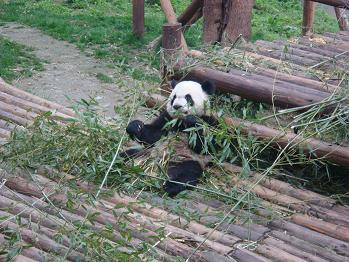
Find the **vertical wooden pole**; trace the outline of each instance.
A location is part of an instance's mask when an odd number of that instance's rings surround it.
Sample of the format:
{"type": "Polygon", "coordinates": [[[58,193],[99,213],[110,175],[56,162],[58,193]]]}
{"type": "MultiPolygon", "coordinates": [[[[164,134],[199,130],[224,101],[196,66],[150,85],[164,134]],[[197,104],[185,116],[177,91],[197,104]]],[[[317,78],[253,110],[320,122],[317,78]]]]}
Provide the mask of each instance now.
{"type": "Polygon", "coordinates": [[[340,30],[345,31],[349,31],[349,23],[348,18],[346,14],[346,10],[341,8],[335,7],[335,11],[339,26],[340,30]]]}
{"type": "Polygon", "coordinates": [[[312,1],[308,0],[304,0],[303,3],[303,19],[302,34],[305,35],[312,33],[314,20],[316,3],[312,1]]]}
{"type": "MultiPolygon", "coordinates": [[[[167,19],[168,23],[173,23],[171,24],[177,23],[177,18],[171,3],[170,0],[160,0],[160,3],[167,19]]],[[[185,52],[189,52],[189,50],[187,44],[181,30],[181,45],[183,49],[185,52]]]]}
{"type": "Polygon", "coordinates": [[[223,41],[228,43],[234,43],[238,38],[241,35],[243,38],[248,39],[251,37],[252,31],[252,12],[253,8],[254,0],[230,0],[230,6],[228,6],[226,11],[228,16],[228,20],[225,31],[225,36],[223,41]]]}
{"type": "Polygon", "coordinates": [[[222,23],[223,15],[222,9],[223,7],[223,0],[204,0],[203,13],[203,18],[204,22],[203,29],[203,39],[204,43],[211,44],[220,41],[221,36],[220,31],[222,23]]]}
{"type": "Polygon", "coordinates": [[[182,45],[181,41],[182,33],[181,28],[182,30],[182,25],[178,22],[174,23],[167,23],[163,25],[162,40],[161,66],[161,71],[163,79],[163,83],[165,83],[161,85],[161,94],[168,96],[170,88],[167,85],[167,81],[168,81],[172,71],[176,64],[182,59],[183,53],[182,45]]]}
{"type": "Polygon", "coordinates": [[[143,37],[144,33],[144,0],[132,0],[133,8],[133,32],[136,36],[141,37],[143,37]]]}

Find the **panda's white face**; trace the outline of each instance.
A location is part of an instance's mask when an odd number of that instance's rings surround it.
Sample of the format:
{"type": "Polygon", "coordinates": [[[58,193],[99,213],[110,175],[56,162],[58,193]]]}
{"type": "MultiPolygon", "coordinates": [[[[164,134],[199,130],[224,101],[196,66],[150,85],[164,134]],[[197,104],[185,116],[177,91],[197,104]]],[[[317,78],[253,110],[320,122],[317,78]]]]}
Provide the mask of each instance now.
{"type": "Polygon", "coordinates": [[[179,117],[189,115],[194,115],[201,116],[206,114],[205,110],[208,105],[209,107],[209,95],[205,92],[200,84],[196,82],[192,81],[184,81],[177,83],[169,97],[167,104],[167,111],[171,117],[179,117]]]}

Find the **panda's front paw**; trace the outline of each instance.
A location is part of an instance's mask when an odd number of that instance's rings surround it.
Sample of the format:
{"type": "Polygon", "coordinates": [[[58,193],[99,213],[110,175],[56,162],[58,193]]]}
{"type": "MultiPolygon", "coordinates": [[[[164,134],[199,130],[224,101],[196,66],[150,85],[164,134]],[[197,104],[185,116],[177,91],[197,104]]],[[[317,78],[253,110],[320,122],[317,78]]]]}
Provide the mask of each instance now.
{"type": "Polygon", "coordinates": [[[135,139],[135,138],[139,139],[141,138],[142,130],[143,130],[144,124],[142,121],[138,120],[135,120],[131,122],[127,125],[126,131],[131,138],[131,139],[135,139]]]}
{"type": "Polygon", "coordinates": [[[198,121],[197,117],[196,117],[192,115],[188,115],[184,118],[183,123],[186,129],[187,128],[195,127],[198,122],[198,121]]]}

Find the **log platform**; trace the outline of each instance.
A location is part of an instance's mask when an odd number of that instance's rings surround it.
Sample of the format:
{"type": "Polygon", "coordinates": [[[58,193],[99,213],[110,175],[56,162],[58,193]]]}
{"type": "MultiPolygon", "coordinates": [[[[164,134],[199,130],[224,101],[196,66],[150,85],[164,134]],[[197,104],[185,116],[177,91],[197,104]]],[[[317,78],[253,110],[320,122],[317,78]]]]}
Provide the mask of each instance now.
{"type": "MultiPolygon", "coordinates": [[[[0,261],[6,258],[4,251],[12,249],[14,236],[20,244],[14,261],[44,261],[58,258],[71,261],[94,260],[96,247],[75,241],[78,236],[92,239],[101,236],[108,240],[109,246],[127,253],[147,247],[143,259],[151,257],[153,261],[173,261],[177,256],[190,261],[229,261],[233,258],[238,261],[349,261],[349,206],[339,204],[332,199],[273,178],[262,178],[260,173],[251,172],[248,178],[240,179],[241,167],[227,164],[222,167],[229,175],[229,187],[236,187],[243,192],[250,192],[261,200],[252,206],[234,201],[229,206],[214,195],[210,197],[197,191],[189,192],[185,199],[171,199],[147,192],[137,192],[133,195],[103,194],[92,203],[87,193],[97,191],[96,186],[77,180],[71,175],[57,172],[51,168],[44,166],[35,171],[0,169],[0,261]],[[81,229],[90,231],[84,236],[81,229]],[[74,196],[74,202],[69,198],[74,196]]],[[[217,80],[221,91],[239,90],[233,85],[248,83],[253,88],[257,86],[264,89],[266,101],[269,93],[268,88],[277,75],[278,90],[292,90],[292,97],[303,89],[314,91],[303,92],[303,98],[286,105],[293,106],[306,103],[310,93],[317,99],[322,99],[336,88],[337,79],[323,85],[325,78],[320,80],[305,74],[302,68],[316,65],[327,59],[336,57],[337,61],[348,59],[348,32],[340,32],[334,36],[330,35],[324,36],[326,44],[301,38],[298,43],[291,43],[288,51],[292,50],[290,61],[294,66],[296,74],[278,73],[271,67],[259,68],[246,78],[246,71],[237,72],[236,69],[221,73],[233,76],[241,82],[230,82],[233,78],[217,80]]],[[[23,128],[41,113],[50,111],[59,118],[75,117],[70,109],[24,92],[0,81],[0,139],[4,144],[14,128],[23,128]]],[[[242,47],[256,57],[278,62],[282,44],[258,41],[252,50],[250,45],[242,47]]],[[[253,100],[253,89],[237,93],[253,100]]],[[[191,76],[200,78],[202,72],[197,68],[191,71],[191,76]]],[[[213,175],[220,175],[220,170],[213,170],[213,175]]],[[[249,126],[257,134],[257,126],[249,126]]],[[[346,68],[345,62],[341,67],[346,68]]]]}
{"type": "Polygon", "coordinates": [[[326,33],[318,35],[305,36],[287,41],[278,40],[270,42],[260,40],[255,43],[242,43],[233,48],[226,48],[221,52],[216,54],[217,58],[213,59],[216,63],[223,65],[218,69],[215,63],[208,64],[197,59],[194,63],[192,58],[182,62],[183,71],[178,65],[180,73],[176,76],[199,81],[210,80],[216,83],[218,90],[224,93],[231,93],[250,100],[267,103],[286,108],[303,106],[318,102],[329,96],[341,86],[348,85],[347,81],[343,81],[343,77],[349,70],[349,31],[341,31],[337,33],[326,33]],[[230,54],[231,61],[227,61],[226,55],[230,54]]]}

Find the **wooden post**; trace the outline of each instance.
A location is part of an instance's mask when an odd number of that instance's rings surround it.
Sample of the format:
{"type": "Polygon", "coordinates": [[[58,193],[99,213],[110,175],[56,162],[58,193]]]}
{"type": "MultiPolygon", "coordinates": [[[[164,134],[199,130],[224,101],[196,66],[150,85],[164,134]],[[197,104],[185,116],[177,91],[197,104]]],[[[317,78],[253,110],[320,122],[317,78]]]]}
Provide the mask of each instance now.
{"type": "Polygon", "coordinates": [[[182,27],[180,23],[176,22],[177,23],[168,23],[163,25],[162,43],[161,64],[161,71],[163,79],[165,84],[161,85],[161,93],[164,95],[168,95],[169,88],[167,85],[167,81],[172,72],[167,70],[173,70],[176,64],[180,61],[183,54],[183,51],[181,47],[181,39],[182,33],[181,29],[182,27]]]}
{"type": "Polygon", "coordinates": [[[184,26],[196,15],[197,11],[203,7],[203,1],[205,0],[193,0],[192,2],[180,16],[179,16],[177,20],[184,26]]]}
{"type": "Polygon", "coordinates": [[[303,3],[303,19],[302,34],[305,35],[309,34],[312,32],[314,19],[316,3],[312,1],[306,0],[304,0],[303,3]]]}
{"type": "Polygon", "coordinates": [[[136,36],[141,37],[143,37],[144,33],[144,0],[132,0],[133,8],[133,32],[136,36]]]}
{"type": "MultiPolygon", "coordinates": [[[[160,3],[167,19],[168,23],[172,23],[173,24],[178,23],[174,10],[170,1],[171,0],[160,0],[160,3]]],[[[181,39],[181,45],[184,51],[185,52],[189,52],[186,42],[182,33],[182,31],[180,31],[181,39]]]]}
{"type": "Polygon", "coordinates": [[[204,43],[211,44],[220,41],[221,37],[221,30],[223,11],[222,13],[223,0],[204,0],[203,15],[204,22],[203,29],[203,39],[204,43]]]}
{"type": "Polygon", "coordinates": [[[225,31],[225,36],[222,42],[227,42],[228,44],[233,43],[241,36],[246,39],[250,39],[252,30],[251,28],[252,12],[254,0],[230,0],[230,6],[227,7],[228,9],[224,11],[227,12],[228,19],[225,31]]]}
{"type": "MultiPolygon", "coordinates": [[[[335,7],[335,11],[339,26],[340,30],[345,31],[349,31],[349,25],[348,18],[346,14],[346,10],[341,8],[335,7]]],[[[348,3],[349,5],[349,2],[348,3]]]]}
{"type": "Polygon", "coordinates": [[[332,6],[337,7],[349,9],[349,5],[348,0],[311,0],[313,1],[321,3],[332,6]]]}

